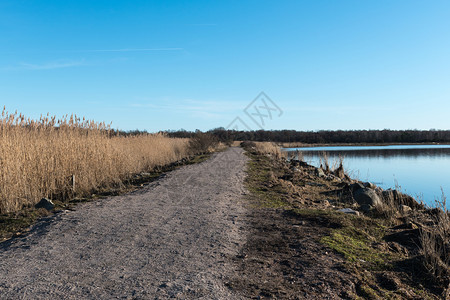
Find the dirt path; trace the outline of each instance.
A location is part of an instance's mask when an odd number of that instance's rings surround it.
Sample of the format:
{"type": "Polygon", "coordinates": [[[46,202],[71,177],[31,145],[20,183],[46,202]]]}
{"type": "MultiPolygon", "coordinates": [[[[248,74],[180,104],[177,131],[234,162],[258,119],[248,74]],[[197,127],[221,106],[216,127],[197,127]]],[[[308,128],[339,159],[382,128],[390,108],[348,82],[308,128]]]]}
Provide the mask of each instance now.
{"type": "Polygon", "coordinates": [[[132,299],[198,298],[213,299],[240,299],[223,282],[236,271],[230,259],[236,256],[244,243],[246,235],[244,203],[240,200],[244,191],[243,181],[246,159],[241,148],[233,148],[221,153],[214,154],[212,158],[200,164],[183,167],[168,174],[163,178],[134,193],[84,204],[75,211],[61,213],[41,222],[25,236],[0,245],[0,298],[47,299],[117,298],[132,299]]]}

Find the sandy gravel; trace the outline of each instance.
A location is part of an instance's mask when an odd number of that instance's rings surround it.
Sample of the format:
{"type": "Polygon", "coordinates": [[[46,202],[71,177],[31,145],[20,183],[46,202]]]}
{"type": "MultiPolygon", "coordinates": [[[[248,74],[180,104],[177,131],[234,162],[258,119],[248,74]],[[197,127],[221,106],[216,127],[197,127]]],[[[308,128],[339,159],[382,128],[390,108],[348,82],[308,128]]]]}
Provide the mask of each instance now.
{"type": "Polygon", "coordinates": [[[39,223],[25,236],[0,244],[0,295],[2,299],[116,299],[158,299],[175,298],[234,299],[241,298],[223,283],[236,271],[229,258],[237,255],[245,240],[246,232],[244,204],[241,199],[245,192],[243,182],[246,158],[241,148],[231,148],[225,152],[214,154],[212,158],[201,164],[186,166],[169,173],[163,178],[138,191],[122,196],[113,197],[82,205],[77,210],[60,213],[39,223]]]}

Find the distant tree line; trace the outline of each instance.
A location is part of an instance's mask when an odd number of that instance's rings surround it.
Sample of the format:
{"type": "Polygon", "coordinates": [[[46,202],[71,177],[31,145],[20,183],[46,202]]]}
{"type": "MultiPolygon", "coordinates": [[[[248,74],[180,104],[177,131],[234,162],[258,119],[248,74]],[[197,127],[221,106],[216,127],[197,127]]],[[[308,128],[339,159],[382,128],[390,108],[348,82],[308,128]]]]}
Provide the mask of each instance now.
{"type": "MultiPolygon", "coordinates": [[[[219,140],[223,142],[227,142],[235,140],[248,141],[268,141],[284,143],[300,143],[317,144],[328,143],[332,144],[349,143],[369,143],[374,144],[389,143],[450,143],[450,130],[355,130],[340,130],[332,131],[328,130],[314,131],[278,130],[268,130],[246,131],[227,130],[223,128],[218,128],[207,131],[206,133],[214,136],[219,140]]],[[[175,137],[191,138],[202,132],[198,130],[196,131],[177,130],[179,131],[167,131],[168,136],[175,137]]]]}

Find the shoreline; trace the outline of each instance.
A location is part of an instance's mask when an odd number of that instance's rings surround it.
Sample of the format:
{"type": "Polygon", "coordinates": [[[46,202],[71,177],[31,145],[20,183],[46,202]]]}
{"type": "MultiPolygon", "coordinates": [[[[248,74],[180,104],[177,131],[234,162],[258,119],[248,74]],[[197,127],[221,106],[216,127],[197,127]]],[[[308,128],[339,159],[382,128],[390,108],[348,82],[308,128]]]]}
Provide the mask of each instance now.
{"type": "Polygon", "coordinates": [[[304,148],[327,147],[331,147],[360,146],[409,146],[419,145],[417,146],[424,145],[450,145],[450,143],[319,143],[315,144],[301,143],[275,143],[283,149],[296,148],[304,148]]]}
{"type": "MultiPolygon", "coordinates": [[[[361,298],[382,299],[386,297],[444,299],[450,292],[448,278],[437,273],[430,274],[430,246],[437,241],[431,240],[421,247],[426,238],[425,231],[432,236],[438,236],[440,231],[439,219],[448,222],[448,212],[445,216],[435,209],[427,209],[410,196],[387,190],[377,190],[376,186],[347,178],[340,178],[331,170],[325,171],[300,161],[289,162],[275,153],[257,153],[257,147],[246,147],[251,159],[248,184],[251,194],[250,198],[256,209],[256,214],[262,214],[271,219],[273,228],[282,228],[283,236],[289,236],[289,248],[299,243],[308,249],[301,250],[311,257],[314,264],[305,268],[303,272],[321,272],[313,267],[316,265],[328,270],[328,276],[319,283],[324,286],[333,286],[333,290],[344,298],[361,298]],[[359,198],[359,203],[353,198],[357,194],[371,194],[375,192],[383,204],[378,203],[376,207],[372,207],[359,198]],[[341,282],[353,282],[346,292],[342,286],[334,286],[337,279],[341,282]],[[332,262],[338,264],[344,273],[333,271],[332,262]],[[327,248],[317,252],[309,250],[321,247],[327,248]],[[315,240],[303,238],[312,235],[316,236],[315,240]],[[328,253],[325,257],[321,251],[328,253]]],[[[318,279],[311,275],[304,279],[296,278],[289,269],[282,271],[293,277],[288,280],[298,280],[306,285],[318,279]]],[[[254,234],[266,235],[274,230],[264,226],[266,221],[257,219],[257,228],[262,228],[254,234]]],[[[282,258],[283,249],[273,248],[271,252],[275,261],[282,258]]],[[[289,265],[301,264],[302,256],[297,259],[294,255],[289,261],[289,265]]],[[[251,254],[258,257],[263,256],[258,243],[251,254]]],[[[305,292],[305,296],[320,298],[324,296],[320,291],[315,291],[316,295],[305,292]]],[[[448,255],[434,253],[439,257],[448,264],[448,255]]],[[[256,266],[251,267],[253,272],[257,272],[256,266]]],[[[284,268],[275,264],[274,268],[284,268]]],[[[284,280],[280,277],[274,280],[284,280]]]]}
{"type": "MultiPolygon", "coordinates": [[[[421,186],[419,190],[414,183],[421,180],[420,176],[410,178],[410,175],[404,172],[399,174],[393,169],[389,169],[390,165],[384,165],[386,171],[380,172],[381,169],[374,164],[374,156],[368,155],[374,152],[377,157],[390,158],[390,152],[383,151],[396,151],[392,157],[399,156],[402,163],[406,158],[401,155],[407,155],[402,151],[424,151],[415,155],[424,156],[432,155],[425,151],[447,151],[450,147],[445,147],[441,148],[438,146],[450,146],[449,144],[440,144],[436,143],[432,144],[426,144],[405,144],[371,145],[355,144],[350,147],[359,147],[412,146],[430,146],[430,148],[425,147],[417,148],[419,147],[407,148],[379,149],[375,148],[365,149],[355,149],[317,150],[311,149],[305,150],[293,148],[281,148],[282,152],[293,159],[297,156],[289,155],[293,153],[298,153],[301,159],[304,152],[312,156],[309,161],[318,164],[317,160],[322,159],[331,165],[335,165],[342,159],[346,166],[345,171],[351,173],[355,177],[354,180],[365,181],[369,181],[377,185],[385,190],[397,190],[414,198],[418,203],[422,203],[431,208],[436,207],[436,200],[440,201],[445,197],[442,193],[442,186],[448,190],[448,188],[443,181],[440,190],[438,185],[421,186]],[[376,172],[371,176],[367,175],[366,180],[358,179],[361,173],[370,172],[372,166],[376,172]],[[357,164],[353,160],[364,163],[365,169],[360,169],[357,164]],[[355,154],[349,154],[350,158],[346,158],[346,152],[355,154]],[[387,180],[385,179],[394,176],[394,180],[387,180]],[[349,164],[353,166],[350,170],[349,164]],[[323,150],[325,157],[322,157],[323,150]],[[356,154],[361,152],[361,156],[356,154]],[[400,182],[403,177],[404,181],[400,182]]],[[[430,163],[430,169],[425,169],[430,173],[438,171],[432,162],[424,158],[423,163],[430,163]]],[[[432,177],[434,182],[438,182],[439,178],[432,177]]],[[[332,145],[312,147],[311,148],[327,147],[332,145]]],[[[414,174],[419,174],[421,170],[415,170],[414,174]]],[[[350,146],[350,144],[345,145],[335,147],[341,147],[350,146]]],[[[449,202],[446,209],[450,209],[449,202]]]]}

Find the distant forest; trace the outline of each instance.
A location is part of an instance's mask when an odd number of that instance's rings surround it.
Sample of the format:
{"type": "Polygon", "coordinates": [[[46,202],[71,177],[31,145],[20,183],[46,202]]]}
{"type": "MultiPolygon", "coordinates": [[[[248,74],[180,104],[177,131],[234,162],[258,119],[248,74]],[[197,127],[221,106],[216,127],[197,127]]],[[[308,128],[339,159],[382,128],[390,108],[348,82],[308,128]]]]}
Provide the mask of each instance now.
{"type": "Polygon", "coordinates": [[[223,128],[218,128],[203,133],[197,130],[196,132],[182,130],[176,131],[168,131],[167,134],[171,137],[193,137],[198,134],[207,134],[215,136],[219,141],[226,142],[235,140],[246,141],[269,141],[281,143],[333,144],[360,143],[380,144],[383,143],[391,144],[400,143],[450,143],[450,130],[429,130],[425,131],[419,130],[354,130],[346,131],[342,130],[332,131],[327,130],[321,131],[306,131],[284,130],[271,130],[243,131],[227,130],[223,128]]]}

